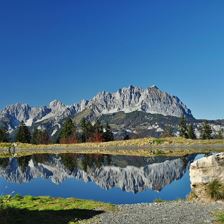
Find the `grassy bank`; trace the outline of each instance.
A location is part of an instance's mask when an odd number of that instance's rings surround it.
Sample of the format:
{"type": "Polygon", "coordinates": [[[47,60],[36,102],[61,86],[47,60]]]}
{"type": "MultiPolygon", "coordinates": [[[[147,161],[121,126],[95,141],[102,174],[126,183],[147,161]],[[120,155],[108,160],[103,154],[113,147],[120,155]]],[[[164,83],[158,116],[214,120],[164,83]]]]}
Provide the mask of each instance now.
{"type": "Polygon", "coordinates": [[[217,214],[216,216],[217,224],[224,224],[224,211],[222,212],[217,214]]]}
{"type": "MultiPolygon", "coordinates": [[[[205,153],[215,151],[220,152],[224,152],[224,140],[193,140],[176,137],[170,138],[149,138],[135,139],[123,141],[117,141],[98,143],[92,143],[66,144],[35,145],[29,144],[17,143],[17,155],[28,155],[36,153],[93,153],[106,154],[125,155],[148,156],[160,155],[164,154],[173,156],[174,155],[185,155],[195,153],[205,153]]],[[[10,147],[10,143],[0,143],[0,156],[3,157],[7,156],[7,149],[10,147]]]]}
{"type": "MultiPolygon", "coordinates": [[[[117,209],[115,205],[100,202],[70,198],[66,199],[61,198],[41,197],[37,197],[27,196],[23,197],[19,196],[2,196],[0,199],[0,224],[31,224],[52,224],[50,223],[59,224],[70,224],[81,223],[85,224],[89,223],[95,223],[99,220],[98,215],[106,212],[115,211],[117,209]]],[[[213,214],[217,224],[224,224],[224,212],[215,212],[211,214],[213,214]]]]}
{"type": "Polygon", "coordinates": [[[80,223],[92,222],[89,220],[96,218],[95,216],[104,212],[113,210],[116,208],[113,205],[100,202],[70,198],[66,199],[60,198],[40,197],[24,196],[26,197],[16,196],[2,196],[0,199],[0,223],[3,224],[16,224],[21,223],[26,224],[30,223],[35,224],[46,224],[50,223],[59,224],[68,224],[80,223]]]}

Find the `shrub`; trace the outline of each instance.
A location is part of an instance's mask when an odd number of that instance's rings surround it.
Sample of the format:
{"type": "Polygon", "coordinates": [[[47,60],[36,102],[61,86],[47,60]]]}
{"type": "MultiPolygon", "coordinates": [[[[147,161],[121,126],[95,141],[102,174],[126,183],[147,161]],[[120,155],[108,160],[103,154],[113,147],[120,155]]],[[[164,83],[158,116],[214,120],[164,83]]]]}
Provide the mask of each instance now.
{"type": "Polygon", "coordinates": [[[208,190],[209,194],[210,195],[212,199],[219,200],[223,200],[224,198],[224,185],[217,180],[212,181],[208,186],[208,190]]]}

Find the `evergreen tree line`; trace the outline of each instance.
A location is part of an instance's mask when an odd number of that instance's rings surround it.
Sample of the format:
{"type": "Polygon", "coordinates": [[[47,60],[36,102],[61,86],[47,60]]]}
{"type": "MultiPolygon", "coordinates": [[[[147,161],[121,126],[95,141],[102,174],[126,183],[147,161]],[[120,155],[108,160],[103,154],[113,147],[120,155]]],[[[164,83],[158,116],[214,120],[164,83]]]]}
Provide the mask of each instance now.
{"type": "Polygon", "coordinates": [[[193,124],[187,125],[187,124],[186,120],[184,116],[182,116],[180,120],[179,129],[179,133],[180,137],[182,137],[192,139],[196,139],[196,136],[195,131],[193,127],[193,124]]]}
{"type": "MultiPolygon", "coordinates": [[[[195,128],[194,130],[193,124],[189,124],[188,126],[186,120],[184,116],[182,116],[180,120],[179,128],[180,136],[189,139],[195,139],[197,138],[195,132],[195,128]]],[[[212,135],[212,129],[208,122],[209,121],[205,121],[199,129],[200,134],[200,138],[205,140],[206,139],[223,139],[223,132],[221,129],[216,135],[212,135]]]]}
{"type": "MultiPolygon", "coordinates": [[[[103,125],[97,120],[94,125],[88,119],[82,119],[79,124],[79,128],[75,125],[72,119],[68,118],[65,122],[59,134],[58,138],[56,142],[63,144],[68,144],[80,142],[100,142],[113,141],[114,139],[113,133],[109,124],[103,125]]],[[[48,144],[52,141],[50,137],[46,130],[42,130],[36,129],[31,133],[31,132],[24,122],[22,121],[16,132],[16,136],[15,138],[17,142],[37,144],[48,144]]],[[[186,118],[183,115],[180,119],[179,128],[179,136],[190,139],[196,139],[195,130],[193,124],[187,124],[186,118]]],[[[199,129],[201,139],[210,139],[214,138],[219,139],[223,139],[223,132],[221,129],[216,135],[212,135],[212,129],[206,120],[199,129]]],[[[0,142],[9,142],[9,139],[7,131],[1,128],[0,129],[0,142]]],[[[163,132],[163,137],[173,136],[173,131],[170,126],[163,132]]],[[[128,135],[123,139],[129,139],[128,135]]]]}
{"type": "MultiPolygon", "coordinates": [[[[80,142],[100,142],[113,141],[114,137],[111,129],[109,125],[107,124],[104,126],[97,120],[94,125],[89,121],[85,119],[82,119],[79,125],[80,127],[78,131],[78,129],[72,120],[72,119],[68,118],[64,123],[63,127],[60,131],[58,138],[56,142],[63,144],[68,144],[80,142]]],[[[43,144],[48,144],[51,142],[51,138],[46,130],[35,129],[32,133],[23,121],[22,121],[16,132],[15,140],[22,143],[43,144]]],[[[0,142],[8,142],[9,140],[7,133],[4,129],[0,129],[0,142]]]]}
{"type": "Polygon", "coordinates": [[[19,142],[24,143],[41,144],[49,144],[50,142],[50,138],[46,130],[34,129],[33,133],[31,134],[30,130],[28,128],[23,121],[22,121],[16,133],[16,141],[19,142]]]}
{"type": "Polygon", "coordinates": [[[88,120],[84,118],[83,118],[80,123],[80,131],[77,130],[77,128],[71,119],[67,119],[60,133],[58,140],[59,143],[64,144],[74,143],[81,142],[102,142],[113,141],[114,137],[110,126],[107,123],[105,127],[97,120],[94,125],[88,120]]]}

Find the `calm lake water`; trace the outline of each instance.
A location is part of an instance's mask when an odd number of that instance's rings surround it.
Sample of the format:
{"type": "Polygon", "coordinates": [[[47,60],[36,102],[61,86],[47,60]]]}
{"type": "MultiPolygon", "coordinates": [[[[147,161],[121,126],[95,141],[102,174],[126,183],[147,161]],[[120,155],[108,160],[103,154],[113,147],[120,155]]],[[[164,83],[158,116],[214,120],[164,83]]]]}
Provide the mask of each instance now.
{"type": "Polygon", "coordinates": [[[126,204],[131,203],[153,202],[156,199],[172,200],[186,197],[191,192],[189,173],[189,165],[195,160],[204,156],[198,154],[182,157],[163,157],[165,156],[151,157],[117,156],[103,155],[61,154],[57,155],[46,154],[42,155],[35,155],[18,158],[0,159],[0,190],[1,194],[14,194],[38,196],[43,195],[66,197],[74,197],[84,199],[92,199],[106,202],[126,204]]]}

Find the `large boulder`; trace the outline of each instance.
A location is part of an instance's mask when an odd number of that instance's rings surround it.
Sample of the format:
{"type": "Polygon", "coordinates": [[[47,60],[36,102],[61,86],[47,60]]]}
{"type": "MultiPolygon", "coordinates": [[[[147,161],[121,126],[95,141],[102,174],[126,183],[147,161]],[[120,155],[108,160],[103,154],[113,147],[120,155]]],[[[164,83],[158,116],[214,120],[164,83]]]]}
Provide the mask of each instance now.
{"type": "Polygon", "coordinates": [[[208,157],[205,157],[196,161],[191,164],[190,171],[191,186],[193,195],[197,198],[201,200],[211,200],[211,198],[209,194],[208,193],[208,185],[214,181],[218,181],[219,183],[224,184],[224,153],[220,153],[218,154],[212,155],[208,157]]]}

